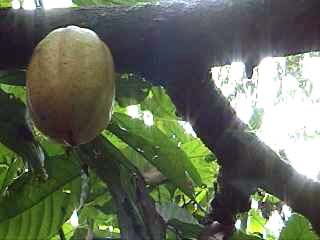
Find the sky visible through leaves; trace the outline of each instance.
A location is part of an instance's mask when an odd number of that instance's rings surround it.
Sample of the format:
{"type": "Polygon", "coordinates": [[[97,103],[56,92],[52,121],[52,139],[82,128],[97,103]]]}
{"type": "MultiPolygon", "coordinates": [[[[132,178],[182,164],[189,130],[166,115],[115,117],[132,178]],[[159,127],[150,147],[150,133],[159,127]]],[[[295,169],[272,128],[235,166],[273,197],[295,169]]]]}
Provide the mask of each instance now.
{"type": "Polygon", "coordinates": [[[228,97],[232,105],[236,110],[238,115],[244,122],[250,124],[251,119],[256,118],[254,123],[257,125],[257,120],[260,122],[254,131],[258,136],[284,159],[289,161],[297,171],[315,180],[317,179],[320,168],[320,163],[318,159],[319,153],[320,136],[319,135],[320,128],[319,124],[320,116],[318,112],[320,108],[320,88],[318,79],[319,71],[320,57],[310,53],[287,58],[267,58],[262,61],[257,69],[255,69],[253,78],[249,80],[244,77],[244,67],[243,63],[234,63],[230,66],[221,68],[212,68],[213,79],[220,79],[215,81],[226,97],[228,97]]]}

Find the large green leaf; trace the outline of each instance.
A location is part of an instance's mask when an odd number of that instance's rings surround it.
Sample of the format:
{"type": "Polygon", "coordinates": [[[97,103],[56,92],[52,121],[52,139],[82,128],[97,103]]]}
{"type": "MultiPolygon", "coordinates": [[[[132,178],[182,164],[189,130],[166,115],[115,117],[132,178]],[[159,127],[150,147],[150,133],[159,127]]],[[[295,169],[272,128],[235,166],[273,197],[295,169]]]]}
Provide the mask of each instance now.
{"type": "Polygon", "coordinates": [[[46,239],[55,234],[61,226],[70,216],[73,210],[78,206],[79,202],[81,185],[80,172],[80,168],[77,162],[73,159],[62,156],[57,156],[48,159],[46,167],[49,177],[46,182],[40,182],[29,172],[18,178],[9,188],[4,196],[0,200],[0,239],[46,239]]]}
{"type": "Polygon", "coordinates": [[[312,231],[312,230],[310,222],[304,217],[298,214],[293,214],[288,220],[285,227],[283,229],[280,234],[280,240],[299,240],[303,239],[308,240],[316,240],[320,238],[312,231]]]}
{"type": "Polygon", "coordinates": [[[179,120],[176,115],[176,109],[170,98],[166,93],[165,89],[161,87],[153,87],[150,92],[148,96],[141,104],[141,110],[148,110],[153,114],[154,124],[158,128],[167,135],[172,140],[178,143],[185,143],[194,139],[194,138],[191,134],[186,132],[185,128],[184,128],[179,120]]]}
{"type": "Polygon", "coordinates": [[[76,229],[69,221],[67,222],[65,222],[62,227],[59,231],[59,233],[55,235],[55,236],[50,239],[51,240],[62,240],[60,233],[63,232],[63,234],[65,237],[65,239],[69,239],[70,240],[70,239],[74,233],[76,229]]]}
{"type": "Polygon", "coordinates": [[[176,113],[176,109],[170,98],[166,93],[165,89],[161,87],[152,87],[151,91],[149,95],[141,104],[141,109],[144,110],[149,110],[155,117],[159,117],[164,118],[177,120],[176,113]]]}
{"type": "Polygon", "coordinates": [[[160,237],[164,234],[162,230],[164,226],[160,217],[157,213],[144,185],[143,179],[137,170],[114,145],[107,140],[101,137],[99,137],[89,143],[81,146],[76,153],[92,168],[96,171],[97,175],[107,183],[116,206],[120,226],[130,226],[128,227],[122,228],[121,237],[130,236],[134,239],[148,239],[160,237]]]}
{"type": "Polygon", "coordinates": [[[201,177],[184,152],[162,132],[154,126],[146,126],[141,120],[132,118],[125,114],[115,113],[112,121],[108,129],[114,134],[125,142],[146,158],[151,163],[158,168],[160,172],[189,196],[193,196],[192,184],[189,179],[188,176],[198,185],[202,185],[201,177]]]}
{"type": "Polygon", "coordinates": [[[212,161],[207,161],[208,158],[212,157],[213,154],[211,152],[201,141],[200,139],[194,139],[194,140],[181,145],[181,149],[185,152],[193,164],[197,169],[201,177],[203,183],[207,185],[207,186],[211,186],[215,177],[218,175],[218,166],[216,162],[212,161]]]}
{"type": "Polygon", "coordinates": [[[0,8],[4,8],[11,7],[11,2],[13,1],[9,0],[1,0],[0,3],[0,8]]]}
{"type": "Polygon", "coordinates": [[[176,119],[172,118],[165,118],[153,116],[154,120],[154,125],[167,135],[171,140],[176,142],[177,144],[186,143],[195,139],[191,134],[186,132],[185,128],[180,124],[185,122],[180,122],[176,119]]]}
{"type": "Polygon", "coordinates": [[[160,214],[163,218],[168,224],[173,226],[181,232],[181,235],[185,237],[186,238],[195,238],[199,236],[199,235],[203,230],[203,226],[201,226],[193,216],[185,209],[180,207],[173,203],[167,203],[163,204],[159,204],[157,205],[157,209],[160,214]]]}
{"type": "Polygon", "coordinates": [[[7,156],[5,157],[0,158],[0,194],[2,194],[5,190],[8,185],[11,184],[15,177],[16,178],[17,177],[17,173],[19,169],[23,169],[23,162],[21,161],[22,160],[15,157],[7,156]]]}
{"type": "Polygon", "coordinates": [[[118,77],[116,83],[116,99],[120,106],[122,107],[126,107],[126,106],[139,104],[142,101],[147,97],[152,85],[144,79],[140,78],[136,75],[130,74],[125,74],[118,77]]]}
{"type": "Polygon", "coordinates": [[[249,212],[248,223],[247,228],[247,232],[252,233],[260,233],[262,234],[265,229],[265,225],[267,222],[268,221],[264,218],[263,217],[260,211],[255,209],[251,209],[249,212]]]}
{"type": "Polygon", "coordinates": [[[234,233],[230,239],[233,240],[262,240],[264,239],[257,236],[251,235],[249,235],[241,231],[238,231],[234,232],[234,233]]]}
{"type": "MultiPolygon", "coordinates": [[[[25,86],[26,82],[25,70],[12,70],[10,71],[0,71],[0,83],[5,84],[17,86],[25,86]]],[[[4,0],[0,0],[2,1],[4,0]]]]}
{"type": "Polygon", "coordinates": [[[1,195],[6,188],[13,180],[13,179],[17,177],[19,169],[24,169],[24,164],[20,157],[19,159],[16,154],[2,144],[0,142],[0,193],[1,195]]]}
{"type": "Polygon", "coordinates": [[[0,142],[7,147],[15,152],[31,164],[31,165],[37,173],[43,175],[41,163],[43,162],[44,155],[42,150],[40,146],[34,139],[26,123],[25,118],[25,106],[22,101],[17,98],[12,94],[6,93],[0,90],[0,142]]]}

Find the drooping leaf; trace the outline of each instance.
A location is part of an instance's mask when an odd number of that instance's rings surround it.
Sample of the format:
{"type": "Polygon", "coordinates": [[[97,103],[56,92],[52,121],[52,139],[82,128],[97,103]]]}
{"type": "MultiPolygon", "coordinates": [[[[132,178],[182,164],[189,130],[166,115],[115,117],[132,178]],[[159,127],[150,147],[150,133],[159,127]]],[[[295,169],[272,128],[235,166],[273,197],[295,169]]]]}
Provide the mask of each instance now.
{"type": "Polygon", "coordinates": [[[7,156],[5,157],[1,157],[0,160],[0,194],[2,194],[4,192],[8,185],[12,183],[15,177],[16,178],[17,177],[19,168],[22,169],[23,169],[23,162],[19,159],[15,157],[11,156],[7,156]]]}
{"type": "Polygon", "coordinates": [[[154,125],[167,135],[169,138],[177,143],[185,143],[194,139],[194,137],[189,133],[186,130],[182,125],[183,122],[176,116],[176,109],[170,98],[166,93],[165,89],[161,87],[152,87],[152,88],[148,96],[141,104],[141,110],[146,110],[151,112],[153,116],[154,121],[154,125]]]}
{"type": "Polygon", "coordinates": [[[26,111],[25,106],[22,101],[17,98],[12,94],[8,94],[0,90],[0,102],[1,106],[0,111],[0,142],[5,146],[13,151],[19,155],[32,166],[34,171],[38,174],[39,177],[44,178],[45,172],[44,174],[42,164],[44,160],[44,155],[43,151],[41,147],[34,139],[32,134],[27,125],[26,120],[25,113],[26,111]]]}
{"type": "Polygon", "coordinates": [[[129,227],[122,228],[121,236],[129,236],[135,239],[163,238],[160,236],[164,235],[164,226],[162,220],[156,211],[152,200],[149,196],[142,177],[137,170],[112,143],[100,136],[89,143],[81,146],[76,152],[83,160],[83,161],[96,170],[97,175],[107,183],[116,206],[118,210],[117,213],[120,226],[131,226],[129,227]]]}
{"type": "Polygon", "coordinates": [[[34,139],[31,132],[28,127],[26,123],[25,114],[25,107],[23,103],[12,94],[8,94],[0,90],[0,102],[1,106],[0,111],[0,142],[7,147],[18,154],[30,164],[39,175],[39,177],[43,177],[44,173],[43,172],[42,164],[44,160],[44,155],[42,149],[38,143],[34,139]]]}
{"type": "Polygon", "coordinates": [[[230,239],[231,240],[263,240],[263,238],[257,237],[259,236],[251,235],[247,234],[241,231],[236,231],[232,236],[230,239]]]}
{"type": "Polygon", "coordinates": [[[171,140],[176,142],[178,144],[182,144],[194,140],[194,138],[191,134],[186,132],[186,131],[182,125],[178,120],[179,119],[169,118],[163,118],[154,116],[154,125],[167,135],[171,140]]]}
{"type": "Polygon", "coordinates": [[[124,141],[143,156],[151,163],[158,168],[160,172],[184,192],[191,197],[193,195],[192,184],[189,179],[188,176],[198,185],[202,185],[201,177],[184,152],[164,134],[154,126],[147,127],[141,120],[132,118],[124,114],[114,113],[112,121],[108,129],[114,134],[124,141]]]}
{"type": "Polygon", "coordinates": [[[149,91],[151,88],[151,84],[145,80],[141,78],[140,78],[136,75],[130,74],[126,74],[118,77],[116,83],[116,99],[120,106],[122,107],[126,107],[130,105],[134,105],[138,104],[145,99],[148,95],[149,91]]]}
{"type": "Polygon", "coordinates": [[[197,221],[186,209],[182,208],[181,208],[173,203],[167,203],[163,204],[159,204],[157,205],[157,209],[160,214],[167,223],[168,224],[173,226],[180,231],[185,238],[197,238],[199,235],[203,230],[203,226],[200,225],[197,221]]]}
{"type": "Polygon", "coordinates": [[[260,108],[258,108],[254,107],[252,116],[251,117],[249,121],[249,125],[252,130],[258,130],[261,126],[264,114],[264,109],[260,108]]]}
{"type": "Polygon", "coordinates": [[[51,240],[61,240],[61,235],[59,235],[61,232],[62,230],[65,237],[65,239],[70,239],[73,235],[76,228],[69,222],[65,222],[62,227],[60,232],[55,235],[55,236],[50,239],[51,240]]]}
{"type": "Polygon", "coordinates": [[[205,160],[209,157],[208,156],[212,155],[211,151],[202,143],[200,139],[196,139],[194,140],[181,145],[181,149],[183,149],[186,154],[193,164],[197,169],[201,177],[203,183],[209,186],[213,183],[214,177],[218,176],[218,166],[216,162],[210,162],[205,160]]]}
{"type": "MultiPolygon", "coordinates": [[[[0,71],[0,83],[9,85],[18,86],[25,86],[26,82],[26,75],[25,77],[26,72],[23,70],[12,70],[10,71],[0,71]]],[[[2,1],[4,0],[0,0],[2,1]]],[[[0,4],[1,6],[1,2],[0,4]]]]}
{"type": "Polygon", "coordinates": [[[80,168],[75,160],[64,156],[56,156],[47,160],[47,170],[49,177],[46,182],[39,181],[30,172],[23,175],[16,180],[10,187],[6,193],[0,200],[0,239],[46,239],[56,233],[61,226],[70,216],[72,212],[79,205],[80,191],[80,168]]]}
{"type": "Polygon", "coordinates": [[[254,209],[251,209],[249,212],[248,220],[247,231],[250,233],[263,233],[263,232],[265,228],[265,223],[266,225],[267,221],[258,210],[254,209]]]}
{"type": "Polygon", "coordinates": [[[0,8],[7,8],[11,7],[11,2],[13,1],[9,0],[1,0],[0,3],[0,8]]]}
{"type": "Polygon", "coordinates": [[[0,88],[5,92],[10,95],[14,96],[15,97],[21,101],[25,104],[27,103],[27,100],[26,91],[25,87],[21,86],[17,86],[1,84],[0,88]]]}
{"type": "Polygon", "coordinates": [[[302,239],[311,240],[316,240],[320,238],[312,231],[312,230],[310,222],[304,217],[301,215],[297,214],[293,214],[288,220],[285,227],[281,231],[279,239],[282,240],[298,240],[302,239]]]}
{"type": "Polygon", "coordinates": [[[141,110],[149,110],[155,117],[159,117],[164,118],[177,120],[176,113],[176,109],[170,98],[166,93],[165,89],[161,87],[152,87],[151,91],[149,95],[141,104],[141,110]]]}
{"type": "Polygon", "coordinates": [[[180,207],[173,203],[165,203],[163,204],[157,204],[157,209],[160,214],[165,221],[168,222],[169,220],[176,219],[182,222],[193,224],[198,224],[197,220],[185,209],[180,207]]]}

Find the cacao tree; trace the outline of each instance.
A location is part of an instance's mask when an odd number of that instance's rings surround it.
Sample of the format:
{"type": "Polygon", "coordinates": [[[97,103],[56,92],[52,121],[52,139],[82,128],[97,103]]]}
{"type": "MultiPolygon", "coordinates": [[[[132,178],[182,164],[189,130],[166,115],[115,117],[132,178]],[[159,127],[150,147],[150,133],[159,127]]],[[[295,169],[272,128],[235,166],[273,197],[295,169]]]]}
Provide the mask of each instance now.
{"type": "MultiPolygon", "coordinates": [[[[284,218],[285,227],[281,231],[279,239],[318,239],[317,235],[311,230],[310,222],[315,232],[319,233],[319,223],[317,198],[320,184],[301,175],[284,160],[285,154],[277,153],[258,139],[254,131],[260,127],[261,110],[254,111],[249,126],[239,119],[229,102],[218,88],[218,79],[211,79],[210,67],[228,64],[235,60],[242,60],[245,64],[245,74],[250,78],[255,75],[253,69],[266,56],[285,56],[319,49],[319,33],[318,29],[320,5],[318,1],[298,2],[269,0],[265,1],[197,1],[149,3],[133,5],[134,1],[75,1],[75,8],[49,10],[38,8],[32,11],[10,9],[10,3],[4,2],[0,11],[0,105],[0,184],[1,188],[0,209],[0,239],[97,239],[101,238],[124,239],[206,239],[219,236],[234,239],[276,239],[274,233],[267,231],[266,223],[274,210],[281,213],[284,205],[289,205],[294,213],[289,219],[284,218]],[[115,69],[118,74],[116,82],[116,99],[111,123],[98,137],[89,143],[73,148],[69,148],[55,142],[35,129],[30,129],[26,116],[25,72],[35,45],[51,30],[68,25],[76,25],[94,30],[108,45],[114,57],[115,69]],[[108,6],[80,8],[95,3],[108,6]],[[70,222],[76,218],[78,225],[75,229],[70,222]],[[188,122],[192,125],[194,132],[187,131],[188,122]],[[259,204],[251,209],[251,200],[259,204]]],[[[289,64],[286,71],[296,72],[296,76],[303,88],[306,81],[300,74],[299,65],[289,64]]],[[[234,92],[240,92],[246,88],[242,78],[234,92]]]]}

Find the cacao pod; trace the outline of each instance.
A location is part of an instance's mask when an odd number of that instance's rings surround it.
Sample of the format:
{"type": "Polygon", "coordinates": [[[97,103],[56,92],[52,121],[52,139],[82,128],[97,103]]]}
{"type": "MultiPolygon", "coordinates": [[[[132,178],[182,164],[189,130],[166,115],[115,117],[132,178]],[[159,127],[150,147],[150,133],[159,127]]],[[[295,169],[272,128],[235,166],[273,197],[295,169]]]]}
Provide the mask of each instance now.
{"type": "Polygon", "coordinates": [[[111,118],[112,107],[115,93],[114,68],[111,52],[102,40],[91,30],[74,26],[56,29],[48,34],[36,47],[27,70],[27,85],[28,108],[30,115],[36,127],[43,133],[59,142],[73,146],[88,142],[96,137],[107,125],[111,118]]]}

